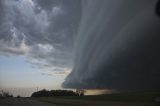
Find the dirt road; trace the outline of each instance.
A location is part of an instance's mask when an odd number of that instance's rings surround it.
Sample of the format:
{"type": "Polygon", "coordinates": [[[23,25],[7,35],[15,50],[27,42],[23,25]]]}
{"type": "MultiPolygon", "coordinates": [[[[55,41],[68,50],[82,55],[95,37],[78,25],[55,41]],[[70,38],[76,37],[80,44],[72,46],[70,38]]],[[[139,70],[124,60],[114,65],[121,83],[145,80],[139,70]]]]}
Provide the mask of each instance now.
{"type": "Polygon", "coordinates": [[[26,98],[7,98],[9,99],[4,99],[0,100],[0,106],[58,106],[55,104],[51,104],[44,102],[37,101],[26,98]]]}

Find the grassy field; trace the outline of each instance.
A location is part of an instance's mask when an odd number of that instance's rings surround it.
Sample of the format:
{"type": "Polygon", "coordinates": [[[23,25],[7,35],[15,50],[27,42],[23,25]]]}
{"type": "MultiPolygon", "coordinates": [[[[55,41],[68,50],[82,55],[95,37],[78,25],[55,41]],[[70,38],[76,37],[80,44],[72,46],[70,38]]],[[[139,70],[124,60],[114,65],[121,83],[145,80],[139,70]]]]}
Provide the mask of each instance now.
{"type": "Polygon", "coordinates": [[[160,92],[132,92],[130,93],[109,94],[102,95],[90,96],[83,96],[79,97],[73,96],[64,96],[58,97],[60,96],[54,97],[46,97],[34,98],[34,99],[45,102],[61,105],[67,105],[67,104],[71,106],[74,105],[79,106],[85,106],[93,104],[91,105],[94,106],[118,106],[116,105],[121,106],[121,105],[124,106],[160,106],[160,103],[155,103],[153,99],[158,96],[160,96],[160,92]]]}
{"type": "Polygon", "coordinates": [[[160,96],[160,91],[156,91],[158,92],[136,92],[124,93],[108,94],[100,95],[84,96],[76,97],[78,96],[64,96],[50,97],[51,98],[56,98],[67,99],[82,100],[89,100],[104,101],[137,101],[148,102],[152,102],[155,97],[160,96]]]}

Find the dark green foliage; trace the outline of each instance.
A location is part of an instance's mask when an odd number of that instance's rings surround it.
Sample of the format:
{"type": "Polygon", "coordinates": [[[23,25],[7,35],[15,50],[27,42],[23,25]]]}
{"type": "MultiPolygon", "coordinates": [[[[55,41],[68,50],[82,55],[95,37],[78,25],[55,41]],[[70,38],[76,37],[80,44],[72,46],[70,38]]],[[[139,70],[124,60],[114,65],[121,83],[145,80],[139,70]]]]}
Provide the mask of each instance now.
{"type": "Polygon", "coordinates": [[[54,90],[48,91],[44,89],[43,90],[36,92],[33,93],[31,97],[45,97],[58,96],[82,96],[85,94],[80,94],[76,92],[74,92],[71,90],[54,90]]]}

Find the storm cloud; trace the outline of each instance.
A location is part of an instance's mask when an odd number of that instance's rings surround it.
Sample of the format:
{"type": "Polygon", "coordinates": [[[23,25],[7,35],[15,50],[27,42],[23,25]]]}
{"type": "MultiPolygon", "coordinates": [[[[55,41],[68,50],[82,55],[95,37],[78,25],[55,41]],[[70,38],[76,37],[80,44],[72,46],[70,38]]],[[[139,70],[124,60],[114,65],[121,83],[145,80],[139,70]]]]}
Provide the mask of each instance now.
{"type": "Polygon", "coordinates": [[[155,11],[157,0],[135,0],[131,1],[125,0],[88,0],[82,2],[82,17],[77,36],[75,50],[75,63],[72,71],[63,84],[64,87],[77,88],[103,88],[116,90],[120,91],[131,90],[151,90],[160,89],[160,61],[159,63],[160,57],[160,35],[159,37],[160,31],[160,18],[156,15],[155,11]]]}
{"type": "Polygon", "coordinates": [[[160,41],[159,43],[160,35],[160,18],[157,14],[159,8],[156,8],[158,0],[104,0],[0,0],[0,55],[7,55],[17,56],[22,55],[26,57],[26,61],[41,68],[48,68],[53,72],[43,72],[42,75],[48,75],[50,76],[67,74],[67,76],[62,86],[68,88],[87,88],[91,89],[96,88],[100,88],[111,89],[120,91],[133,90],[151,90],[160,89],[160,54],[160,41]],[[72,73],[68,74],[72,69],[72,73]]]}

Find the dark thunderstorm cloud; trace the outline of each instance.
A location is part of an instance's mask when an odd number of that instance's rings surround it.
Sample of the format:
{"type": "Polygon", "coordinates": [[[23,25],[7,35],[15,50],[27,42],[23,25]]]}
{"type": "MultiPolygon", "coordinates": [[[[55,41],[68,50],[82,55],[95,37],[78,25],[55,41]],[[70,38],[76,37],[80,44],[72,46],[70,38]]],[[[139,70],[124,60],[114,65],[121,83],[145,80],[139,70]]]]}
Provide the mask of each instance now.
{"type": "MultiPolygon", "coordinates": [[[[134,0],[130,1],[126,0],[0,0],[0,55],[25,55],[29,63],[37,65],[41,67],[52,67],[57,74],[61,74],[68,73],[72,68],[72,71],[65,80],[62,87],[73,88],[103,88],[123,91],[128,90],[143,90],[160,89],[160,54],[160,44],[159,40],[160,29],[159,31],[160,23],[160,17],[157,16],[155,12],[157,0],[134,0]]],[[[44,72],[41,74],[51,75],[44,72]]]]}
{"type": "Polygon", "coordinates": [[[88,0],[83,3],[82,8],[82,17],[76,42],[76,48],[75,62],[73,70],[67,78],[63,85],[64,87],[79,88],[105,88],[123,91],[128,90],[147,90],[160,89],[160,61],[160,41],[160,29],[159,31],[160,24],[160,18],[156,16],[155,12],[156,0],[136,0],[132,1],[122,0],[88,0]]]}

